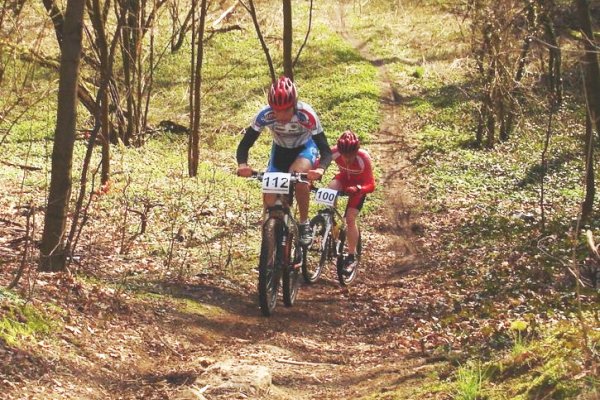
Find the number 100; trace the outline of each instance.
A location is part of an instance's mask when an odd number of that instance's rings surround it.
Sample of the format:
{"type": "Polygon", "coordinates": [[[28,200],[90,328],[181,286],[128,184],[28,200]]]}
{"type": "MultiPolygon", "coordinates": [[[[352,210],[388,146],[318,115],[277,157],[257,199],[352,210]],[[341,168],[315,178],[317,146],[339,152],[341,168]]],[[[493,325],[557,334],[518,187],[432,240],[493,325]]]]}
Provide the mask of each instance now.
{"type": "Polygon", "coordinates": [[[333,202],[335,199],[335,194],[331,192],[324,192],[320,191],[317,193],[317,197],[319,200],[333,202]]]}

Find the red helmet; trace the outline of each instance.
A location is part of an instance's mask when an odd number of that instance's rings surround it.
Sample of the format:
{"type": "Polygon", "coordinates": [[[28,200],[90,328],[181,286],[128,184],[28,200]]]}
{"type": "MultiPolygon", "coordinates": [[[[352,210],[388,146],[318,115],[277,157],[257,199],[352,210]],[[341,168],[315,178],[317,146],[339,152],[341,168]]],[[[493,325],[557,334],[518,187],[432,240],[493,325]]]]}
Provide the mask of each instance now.
{"type": "Polygon", "coordinates": [[[340,153],[345,154],[349,154],[357,152],[360,147],[360,143],[359,139],[356,134],[349,130],[343,133],[340,137],[337,142],[337,148],[340,153]]]}
{"type": "Polygon", "coordinates": [[[295,85],[292,80],[285,76],[281,76],[278,81],[271,85],[268,96],[268,104],[275,110],[284,110],[296,105],[297,99],[297,90],[295,85]]]}

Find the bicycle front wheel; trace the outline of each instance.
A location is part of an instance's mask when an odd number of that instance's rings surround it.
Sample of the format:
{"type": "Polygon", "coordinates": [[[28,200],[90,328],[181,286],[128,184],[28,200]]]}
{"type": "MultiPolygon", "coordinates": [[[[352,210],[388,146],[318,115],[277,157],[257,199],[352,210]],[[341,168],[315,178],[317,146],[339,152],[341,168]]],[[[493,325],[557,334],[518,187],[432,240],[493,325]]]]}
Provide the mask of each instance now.
{"type": "Polygon", "coordinates": [[[282,221],[271,217],[265,224],[263,228],[259,269],[259,280],[258,285],[259,299],[259,303],[261,311],[264,316],[270,316],[275,309],[281,276],[280,258],[278,249],[280,236],[282,232],[282,221]]]}
{"type": "Polygon", "coordinates": [[[302,263],[302,274],[306,283],[314,283],[319,279],[326,263],[329,250],[331,233],[325,236],[327,225],[324,216],[318,215],[311,219],[310,224],[313,234],[313,240],[310,245],[304,248],[302,263]]]}

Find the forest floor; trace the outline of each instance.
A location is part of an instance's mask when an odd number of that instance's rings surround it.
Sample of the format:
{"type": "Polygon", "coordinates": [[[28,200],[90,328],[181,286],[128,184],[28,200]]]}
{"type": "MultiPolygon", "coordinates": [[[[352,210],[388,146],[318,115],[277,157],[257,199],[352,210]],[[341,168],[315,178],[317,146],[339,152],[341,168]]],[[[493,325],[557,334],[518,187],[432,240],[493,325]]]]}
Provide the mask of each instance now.
{"type": "Polygon", "coordinates": [[[422,311],[439,289],[434,278],[436,272],[420,245],[423,227],[414,210],[416,198],[410,195],[410,148],[404,135],[413,125],[413,117],[402,101],[404,94],[396,89],[388,79],[384,63],[370,56],[367,44],[359,42],[345,29],[342,13],[332,16],[339,27],[340,33],[360,51],[361,55],[379,68],[381,83],[382,124],[369,149],[381,172],[377,190],[383,192],[383,208],[363,218],[366,249],[359,277],[350,288],[340,288],[331,265],[319,283],[302,286],[295,306],[287,309],[280,304],[271,318],[261,317],[257,307],[255,282],[239,282],[220,276],[197,276],[180,284],[161,284],[156,296],[136,296],[118,286],[113,289],[91,282],[82,284],[68,275],[37,275],[35,285],[44,287],[46,295],[63,301],[68,313],[60,317],[68,323],[56,342],[38,342],[32,351],[14,349],[0,344],[2,398],[17,399],[79,398],[100,399],[140,398],[219,399],[249,398],[282,399],[350,399],[393,391],[400,398],[417,398],[415,392],[441,365],[417,327],[436,318],[422,311]],[[39,357],[42,349],[47,357],[39,357]]]}

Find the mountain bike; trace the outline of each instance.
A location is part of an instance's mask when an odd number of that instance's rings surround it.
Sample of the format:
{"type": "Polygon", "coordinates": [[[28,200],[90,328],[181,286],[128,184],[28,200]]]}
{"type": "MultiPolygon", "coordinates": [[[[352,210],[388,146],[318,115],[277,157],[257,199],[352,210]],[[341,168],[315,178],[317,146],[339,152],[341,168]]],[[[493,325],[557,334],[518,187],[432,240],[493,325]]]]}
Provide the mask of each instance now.
{"type": "Polygon", "coordinates": [[[314,201],[323,206],[311,220],[310,224],[313,232],[313,240],[310,245],[305,248],[303,253],[302,272],[305,282],[314,283],[321,277],[326,263],[335,261],[338,280],[342,286],[351,284],[355,279],[357,275],[362,253],[362,241],[360,232],[356,252],[357,264],[349,274],[344,272],[344,260],[347,253],[347,246],[346,239],[347,229],[344,216],[338,210],[336,206],[338,196],[348,196],[345,193],[331,189],[314,187],[310,189],[314,194],[314,201]]]}
{"type": "Polygon", "coordinates": [[[261,311],[264,316],[271,316],[276,305],[281,281],[284,304],[289,307],[293,305],[297,296],[299,284],[299,271],[302,258],[302,248],[299,241],[299,229],[298,224],[291,211],[294,188],[297,183],[308,183],[305,173],[285,173],[253,172],[252,178],[262,181],[262,193],[278,194],[274,205],[266,208],[264,222],[262,226],[262,234],[259,264],[259,279],[258,283],[259,303],[261,311]]]}

